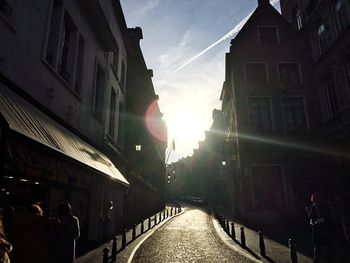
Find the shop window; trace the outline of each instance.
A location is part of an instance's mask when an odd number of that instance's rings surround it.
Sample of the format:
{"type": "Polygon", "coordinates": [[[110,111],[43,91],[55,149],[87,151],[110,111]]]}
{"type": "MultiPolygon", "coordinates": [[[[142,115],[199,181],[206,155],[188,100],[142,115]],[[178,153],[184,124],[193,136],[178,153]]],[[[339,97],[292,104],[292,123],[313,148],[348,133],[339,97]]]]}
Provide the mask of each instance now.
{"type": "Polygon", "coordinates": [[[283,107],[284,119],[285,123],[285,127],[286,131],[303,131],[307,130],[306,113],[305,109],[304,98],[302,97],[285,97],[282,99],[283,107]]]}
{"type": "Polygon", "coordinates": [[[270,98],[268,97],[250,97],[249,99],[248,97],[249,115],[250,125],[251,131],[262,132],[271,132],[272,130],[272,120],[270,98]]]}
{"type": "Polygon", "coordinates": [[[340,34],[344,29],[345,29],[348,24],[348,18],[347,14],[346,7],[343,2],[343,0],[336,0],[334,4],[334,8],[336,21],[337,29],[340,34]]]}
{"type": "Polygon", "coordinates": [[[104,94],[105,74],[101,66],[97,64],[96,74],[95,83],[95,96],[94,107],[94,111],[98,117],[99,117],[102,119],[103,110],[104,94]]]}
{"type": "Polygon", "coordinates": [[[300,83],[301,81],[299,66],[299,64],[297,63],[278,63],[278,68],[279,78],[280,82],[285,83],[300,83]]]}
{"type": "Polygon", "coordinates": [[[259,26],[258,29],[259,42],[261,43],[268,44],[275,44],[279,42],[278,37],[278,28],[276,27],[267,27],[259,26]]]}
{"type": "Polygon", "coordinates": [[[267,81],[267,77],[266,64],[264,63],[245,63],[245,67],[246,81],[248,83],[253,83],[257,84],[262,83],[266,83],[267,81]]]}
{"type": "Polygon", "coordinates": [[[115,128],[116,110],[116,93],[113,87],[111,87],[111,97],[110,104],[109,121],[109,135],[111,135],[114,140],[115,132],[115,128]]]}

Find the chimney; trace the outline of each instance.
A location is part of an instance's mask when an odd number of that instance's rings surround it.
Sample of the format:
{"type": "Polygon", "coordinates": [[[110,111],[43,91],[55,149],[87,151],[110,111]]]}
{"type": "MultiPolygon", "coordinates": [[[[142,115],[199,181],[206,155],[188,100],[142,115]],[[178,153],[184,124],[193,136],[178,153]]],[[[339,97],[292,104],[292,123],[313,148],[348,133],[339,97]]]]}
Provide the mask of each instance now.
{"type": "Polygon", "coordinates": [[[258,0],[258,6],[266,6],[270,4],[270,1],[268,0],[258,0]]]}

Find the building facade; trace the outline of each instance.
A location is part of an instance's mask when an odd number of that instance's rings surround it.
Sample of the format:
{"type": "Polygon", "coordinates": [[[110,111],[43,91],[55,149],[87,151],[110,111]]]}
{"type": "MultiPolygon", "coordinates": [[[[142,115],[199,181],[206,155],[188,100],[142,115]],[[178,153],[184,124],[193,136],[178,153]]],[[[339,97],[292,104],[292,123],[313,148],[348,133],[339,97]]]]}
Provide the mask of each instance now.
{"type": "Polygon", "coordinates": [[[318,100],[317,96],[313,93],[313,85],[311,77],[310,57],[302,36],[298,34],[278,12],[266,1],[261,0],[254,12],[238,34],[231,42],[230,52],[226,54],[226,74],[221,96],[223,113],[227,126],[227,141],[232,147],[226,159],[232,162],[233,189],[234,203],[233,210],[236,216],[250,223],[267,223],[301,219],[305,218],[304,208],[308,201],[308,196],[314,189],[319,170],[313,168],[320,158],[317,152],[319,141],[318,131],[320,127],[318,100]]]}
{"type": "Polygon", "coordinates": [[[348,176],[350,170],[349,163],[350,128],[349,130],[350,108],[350,7],[349,1],[341,0],[318,0],[299,1],[295,0],[284,0],[280,1],[282,14],[295,29],[302,35],[309,46],[312,54],[312,76],[315,84],[314,88],[314,92],[318,95],[321,113],[321,129],[324,147],[328,148],[328,156],[327,161],[329,168],[320,178],[320,191],[324,196],[332,201],[338,209],[340,217],[344,219],[349,212],[349,188],[350,182],[348,176]]]}
{"type": "MultiPolygon", "coordinates": [[[[130,169],[128,159],[134,158],[129,152],[126,128],[128,123],[127,104],[128,80],[137,78],[140,72],[135,70],[131,73],[128,65],[133,48],[131,39],[119,1],[96,0],[80,1],[52,0],[23,3],[19,1],[6,0],[0,2],[0,62],[1,178],[1,205],[25,206],[40,201],[46,214],[55,214],[55,210],[59,202],[66,200],[71,202],[74,214],[80,218],[82,236],[81,241],[100,241],[110,237],[120,228],[121,223],[126,217],[127,207],[132,207],[137,200],[130,199],[128,194],[129,182],[125,179],[130,169]]],[[[164,191],[164,177],[160,175],[164,169],[164,143],[150,138],[148,143],[151,150],[148,154],[156,156],[157,164],[156,174],[150,179],[158,188],[157,197],[148,197],[150,203],[158,202],[156,206],[164,199],[163,195],[158,193],[164,191]]],[[[159,107],[155,107],[152,117],[161,119],[159,107]]],[[[164,129],[162,125],[154,129],[164,129]]],[[[149,134],[145,129],[141,133],[149,134]]],[[[130,131],[137,127],[129,127],[130,131]]]]}

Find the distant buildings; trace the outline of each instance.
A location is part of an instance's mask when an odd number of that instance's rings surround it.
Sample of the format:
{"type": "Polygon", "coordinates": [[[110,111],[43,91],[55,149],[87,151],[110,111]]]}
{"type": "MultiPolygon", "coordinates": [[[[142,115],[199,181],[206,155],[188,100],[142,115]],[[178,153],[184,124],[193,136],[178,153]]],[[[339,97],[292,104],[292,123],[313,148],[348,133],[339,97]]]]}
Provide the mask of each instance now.
{"type": "Polygon", "coordinates": [[[135,221],[164,205],[164,158],[166,130],[155,96],[150,76],[143,76],[144,61],[135,59],[135,53],[142,58],[141,49],[135,49],[131,32],[127,28],[119,1],[73,1],[57,0],[22,3],[16,1],[6,0],[0,2],[0,110],[0,138],[1,142],[0,177],[0,205],[9,204],[20,206],[41,202],[47,212],[54,213],[58,203],[64,200],[70,201],[74,212],[80,219],[82,236],[81,240],[100,241],[111,236],[122,227],[123,220],[135,221]],[[145,123],[146,108],[155,105],[150,116],[154,119],[152,128],[163,135],[162,140],[156,138],[149,132],[145,123]],[[136,137],[129,137],[137,130],[137,137],[143,144],[142,154],[147,153],[148,171],[139,165],[144,156],[138,156],[135,150],[136,137]],[[134,170],[145,170],[137,176],[143,184],[135,183],[134,170]],[[135,98],[135,79],[139,79],[140,88],[135,98]],[[144,209],[138,214],[132,212],[135,206],[144,209]],[[140,126],[133,125],[133,119],[138,119],[140,126]],[[137,102],[133,104],[133,100],[140,100],[142,105],[137,102]],[[136,198],[138,191],[143,193],[136,198]],[[141,109],[135,113],[135,107],[141,109]]]}

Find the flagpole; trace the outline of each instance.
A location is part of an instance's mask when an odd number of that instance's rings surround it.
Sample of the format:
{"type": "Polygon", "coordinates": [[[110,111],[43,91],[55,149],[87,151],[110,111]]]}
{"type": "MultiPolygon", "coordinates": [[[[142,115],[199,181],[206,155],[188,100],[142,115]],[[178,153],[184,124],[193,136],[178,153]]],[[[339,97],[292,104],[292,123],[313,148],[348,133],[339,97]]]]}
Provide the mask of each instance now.
{"type": "Polygon", "coordinates": [[[172,142],[172,144],[169,150],[166,160],[165,164],[167,164],[171,153],[174,148],[175,141],[173,140],[175,140],[175,136],[174,135],[172,142]]]}

